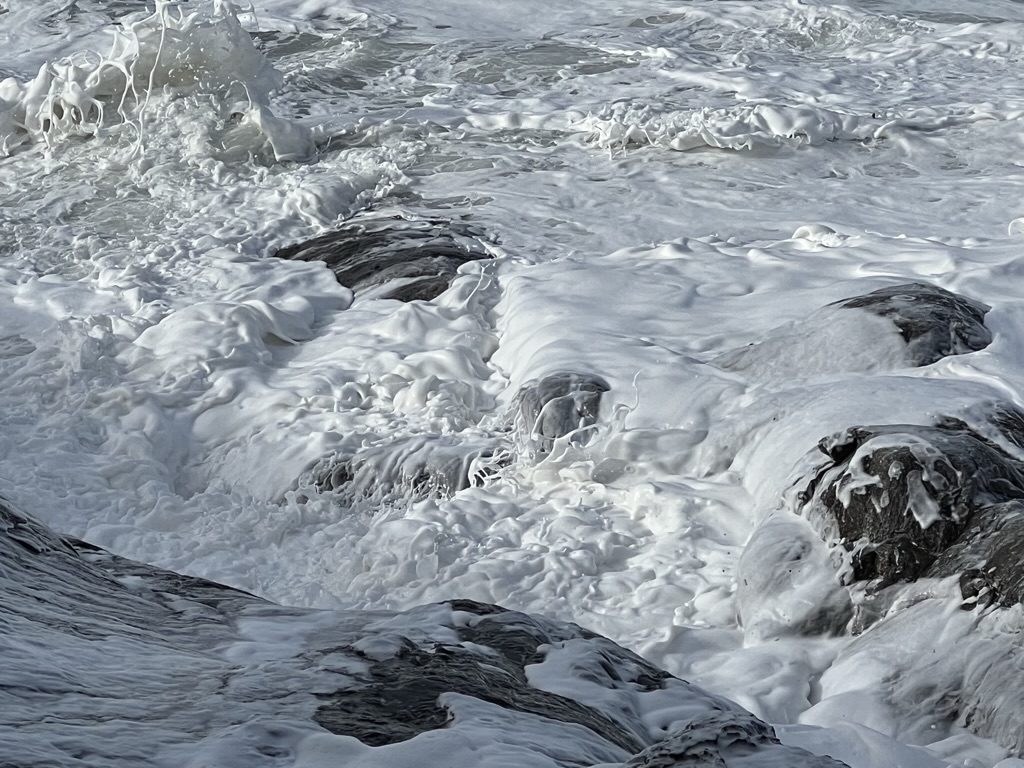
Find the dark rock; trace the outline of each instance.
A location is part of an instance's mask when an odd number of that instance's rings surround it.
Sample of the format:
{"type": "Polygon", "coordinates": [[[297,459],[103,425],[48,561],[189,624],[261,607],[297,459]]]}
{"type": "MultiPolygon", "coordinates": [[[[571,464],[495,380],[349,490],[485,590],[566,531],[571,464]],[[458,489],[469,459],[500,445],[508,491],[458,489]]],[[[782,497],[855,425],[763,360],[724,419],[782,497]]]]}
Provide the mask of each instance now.
{"type": "Polygon", "coordinates": [[[1005,605],[1021,601],[1022,581],[1019,553],[1024,554],[1021,535],[1024,531],[1024,463],[959,420],[947,419],[932,427],[904,425],[853,428],[820,442],[819,448],[829,459],[803,494],[804,512],[826,539],[840,539],[853,553],[853,578],[860,580],[878,580],[876,587],[923,577],[962,574],[966,596],[976,596],[979,589],[1005,605]]]}
{"type": "Polygon", "coordinates": [[[792,768],[845,768],[846,764],[827,756],[818,756],[799,748],[781,744],[771,726],[749,714],[738,715],[734,712],[712,712],[690,722],[668,738],[648,748],[627,762],[625,768],[725,768],[747,766],[777,765],[792,768]]]}
{"type": "Polygon", "coordinates": [[[991,333],[983,322],[989,306],[926,283],[914,282],[877,290],[862,296],[845,299],[830,305],[845,308],[860,308],[890,320],[897,326],[907,344],[914,366],[924,366],[950,355],[962,354],[983,349],[991,343],[991,333]]]}
{"type": "Polygon", "coordinates": [[[971,517],[969,525],[959,539],[935,560],[928,572],[929,576],[946,576],[959,574],[961,592],[966,601],[984,605],[996,601],[1005,606],[1024,602],[1024,500],[1015,500],[982,508],[971,517]]]}
{"type": "Polygon", "coordinates": [[[518,412],[516,418],[517,426],[528,442],[535,445],[541,453],[549,452],[556,439],[593,425],[597,422],[602,394],[609,390],[608,384],[598,376],[568,372],[558,372],[527,384],[518,392],[515,403],[518,412]]]}
{"type": "MultiPolygon", "coordinates": [[[[717,727],[725,744],[743,741],[752,752],[783,749],[770,737],[770,728],[737,706],[667,674],[610,641],[578,627],[463,599],[404,612],[320,611],[279,607],[237,589],[129,561],[86,543],[61,537],[0,501],[0,692],[0,764],[33,767],[100,765],[113,767],[241,761],[256,768],[295,763],[309,737],[329,750],[323,728],[396,751],[419,734],[435,732],[424,744],[433,757],[441,748],[485,766],[523,762],[575,768],[600,763],[621,763],[660,740],[668,723],[682,723],[682,734],[698,733],[709,744],[717,727]],[[653,710],[664,725],[648,724],[653,710]]],[[[389,752],[395,761],[412,765],[421,746],[411,741],[405,751],[389,752]]],[[[800,750],[789,765],[824,766],[800,750]]],[[[342,762],[353,753],[350,742],[341,742],[342,762]]]]}
{"type": "Polygon", "coordinates": [[[389,443],[368,446],[352,456],[334,456],[321,461],[300,484],[308,482],[320,492],[339,493],[347,502],[368,501],[375,503],[407,503],[430,498],[447,498],[474,484],[474,473],[478,463],[490,458],[494,449],[493,440],[478,435],[448,435],[426,434],[396,440],[389,443]]]}
{"type": "Polygon", "coordinates": [[[359,295],[371,295],[404,301],[431,300],[445,291],[461,265],[470,261],[492,258],[481,231],[459,220],[435,219],[414,219],[399,215],[385,216],[371,213],[360,215],[344,224],[337,230],[306,241],[281,248],[275,255],[285,259],[323,262],[331,268],[340,283],[352,289],[359,295]]]}
{"type": "Polygon", "coordinates": [[[590,729],[594,735],[617,745],[628,752],[638,751],[644,745],[619,725],[588,707],[561,696],[532,687],[527,680],[522,663],[501,654],[483,654],[453,645],[422,648],[410,644],[393,657],[373,664],[365,687],[346,690],[330,697],[316,712],[315,719],[321,726],[334,733],[353,736],[371,747],[397,743],[423,732],[445,727],[451,717],[441,701],[442,694],[455,693],[492,703],[508,710],[524,712],[565,723],[577,723],[590,729]]]}

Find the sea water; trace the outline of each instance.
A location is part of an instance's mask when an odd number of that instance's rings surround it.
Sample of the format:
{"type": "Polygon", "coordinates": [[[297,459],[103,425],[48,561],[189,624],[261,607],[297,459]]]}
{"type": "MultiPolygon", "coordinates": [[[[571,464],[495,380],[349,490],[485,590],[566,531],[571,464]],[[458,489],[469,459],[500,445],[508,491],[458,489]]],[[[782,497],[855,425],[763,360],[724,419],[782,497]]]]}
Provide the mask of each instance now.
{"type": "Polygon", "coordinates": [[[155,565],[223,582],[284,604],[317,608],[400,609],[461,596],[582,624],[767,719],[793,744],[824,745],[852,765],[996,765],[1008,750],[969,731],[942,703],[978,653],[1017,655],[1016,612],[962,612],[955,579],[908,585],[892,610],[902,616],[853,638],[792,633],[801,614],[841,586],[833,552],[799,526],[791,491],[809,469],[818,440],[855,424],[929,423],[992,401],[1023,405],[1024,89],[1024,5],[1007,0],[827,2],[458,2],[429,4],[264,0],[243,8],[213,0],[182,2],[0,0],[0,494],[56,530],[155,565]],[[274,259],[275,249],[325,232],[365,212],[461,220],[483,231],[492,259],[470,263],[432,303],[355,297],[323,265],[274,259]],[[825,308],[836,300],[919,279],[985,302],[995,341],[984,350],[912,369],[892,327],[825,308]],[[561,370],[595,374],[608,383],[597,425],[543,453],[520,450],[510,416],[520,387],[561,370]],[[410,454],[486,443],[495,451],[475,460],[473,486],[451,493],[417,494],[401,468],[410,454]],[[769,574],[773,548],[745,549],[752,533],[779,517],[812,554],[784,583],[768,577],[751,602],[737,591],[737,569],[769,574]],[[317,484],[317,471],[339,456],[378,456],[367,492],[354,497],[317,484]]]}

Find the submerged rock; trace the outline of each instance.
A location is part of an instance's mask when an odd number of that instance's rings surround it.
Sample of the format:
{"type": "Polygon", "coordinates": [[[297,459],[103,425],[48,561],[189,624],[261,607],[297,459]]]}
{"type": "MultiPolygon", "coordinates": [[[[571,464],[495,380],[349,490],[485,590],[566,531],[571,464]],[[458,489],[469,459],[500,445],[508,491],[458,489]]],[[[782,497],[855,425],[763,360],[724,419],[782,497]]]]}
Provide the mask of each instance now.
{"type": "Polygon", "coordinates": [[[930,576],[961,575],[965,598],[974,598],[983,590],[988,597],[1008,606],[1021,601],[1024,582],[1019,554],[1024,554],[1020,536],[1024,529],[1024,462],[961,421],[948,418],[935,426],[897,425],[853,428],[821,441],[818,448],[828,459],[803,493],[803,513],[826,539],[839,540],[852,552],[852,576],[859,580],[878,580],[878,586],[930,576]]]}
{"type": "Polygon", "coordinates": [[[578,627],[466,600],[423,606],[406,612],[322,611],[281,607],[239,590],[125,560],[86,543],[63,538],[0,501],[0,691],[0,763],[26,767],[244,764],[257,768],[298,763],[464,765],[549,765],[569,768],[597,764],[664,765],[657,755],[679,755],[683,766],[697,741],[701,752],[737,765],[785,757],[785,764],[831,768],[836,762],[778,744],[770,727],[736,705],[666,673],[613,642],[578,627]],[[668,738],[664,750],[651,749],[668,738]]]}
{"type": "Polygon", "coordinates": [[[761,383],[780,382],[788,386],[797,370],[803,377],[848,372],[870,372],[928,365],[946,356],[981,350],[991,342],[991,334],[984,322],[987,306],[929,284],[919,282],[894,286],[826,305],[804,318],[770,330],[756,343],[725,352],[712,360],[712,364],[727,370],[740,372],[761,383]]]}
{"type": "Polygon", "coordinates": [[[446,291],[462,263],[493,257],[481,232],[462,221],[442,219],[414,219],[399,215],[363,214],[347,222],[337,230],[306,241],[281,248],[275,255],[285,259],[323,262],[333,270],[340,284],[350,288],[359,296],[373,296],[403,301],[430,300],[446,291]]]}
{"type": "Polygon", "coordinates": [[[929,365],[944,357],[981,350],[992,342],[992,334],[983,322],[990,307],[981,303],[950,292],[928,283],[914,282],[885,288],[837,302],[829,306],[852,309],[862,309],[889,320],[896,325],[907,344],[912,363],[916,366],[929,365]]]}
{"type": "Polygon", "coordinates": [[[447,498],[473,485],[476,472],[484,470],[478,465],[491,457],[494,451],[494,441],[488,437],[478,436],[425,434],[408,437],[387,443],[369,446],[352,456],[334,456],[321,461],[299,484],[310,484],[319,492],[337,493],[350,502],[367,501],[378,503],[407,503],[430,498],[447,498]]]}
{"type": "Polygon", "coordinates": [[[517,427],[528,443],[534,445],[541,454],[550,451],[554,441],[571,433],[593,425],[597,422],[602,394],[609,390],[608,384],[596,375],[571,372],[557,372],[525,385],[516,396],[515,402],[517,427]]]}
{"type": "Polygon", "coordinates": [[[785,766],[789,768],[841,768],[846,765],[830,757],[814,755],[800,748],[781,744],[771,727],[751,715],[743,717],[717,712],[695,719],[663,741],[645,750],[628,761],[625,768],[751,768],[766,766],[785,766]]]}
{"type": "Polygon", "coordinates": [[[766,521],[755,530],[745,545],[737,567],[736,603],[747,642],[761,642],[786,636],[837,634],[843,632],[853,615],[853,605],[848,591],[833,575],[836,570],[832,549],[819,539],[807,522],[791,516],[787,519],[780,516],[766,521]]]}

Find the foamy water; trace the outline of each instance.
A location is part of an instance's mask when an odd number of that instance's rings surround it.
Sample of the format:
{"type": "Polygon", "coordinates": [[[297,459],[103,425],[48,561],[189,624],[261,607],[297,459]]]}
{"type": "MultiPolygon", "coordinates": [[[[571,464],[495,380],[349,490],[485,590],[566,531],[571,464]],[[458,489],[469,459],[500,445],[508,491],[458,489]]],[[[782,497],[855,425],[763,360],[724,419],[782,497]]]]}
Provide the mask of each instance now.
{"type": "Polygon", "coordinates": [[[942,698],[973,684],[971,663],[982,655],[1019,659],[1019,609],[964,612],[955,580],[925,580],[902,588],[885,620],[856,637],[803,634],[795,629],[810,610],[845,592],[831,549],[795,513],[794,489],[812,467],[818,440],[856,424],[925,424],[997,401],[1024,405],[1022,138],[1024,6],[1005,0],[970,4],[769,2],[442,4],[261,1],[245,12],[219,2],[166,3],[0,0],[0,348],[0,493],[54,529],[131,558],[229,584],[289,606],[396,610],[461,596],[584,625],[775,724],[784,740],[863,766],[1012,766],[1013,698],[999,705],[991,740],[975,735],[942,698]],[[493,259],[465,264],[449,290],[430,303],[353,296],[323,265],[274,259],[273,251],[366,212],[458,219],[478,228],[493,259]],[[898,332],[877,317],[827,307],[837,300],[920,279],[988,304],[989,347],[914,369],[898,332]],[[543,452],[524,442],[511,416],[520,387],[558,370],[594,374],[608,383],[597,424],[543,452]],[[441,452],[470,467],[476,484],[451,493],[416,494],[407,468],[441,452]],[[357,495],[317,486],[318,471],[340,456],[369,466],[357,495]],[[800,573],[777,574],[780,546],[806,544],[800,573]]]}

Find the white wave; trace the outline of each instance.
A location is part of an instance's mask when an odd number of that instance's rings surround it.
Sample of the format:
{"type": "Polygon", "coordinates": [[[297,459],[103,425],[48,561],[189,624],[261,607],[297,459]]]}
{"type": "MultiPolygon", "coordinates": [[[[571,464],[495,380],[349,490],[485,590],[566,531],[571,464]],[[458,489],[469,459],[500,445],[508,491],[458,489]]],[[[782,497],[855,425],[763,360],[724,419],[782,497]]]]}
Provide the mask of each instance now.
{"type": "MultiPolygon", "coordinates": [[[[29,142],[51,144],[69,137],[99,137],[113,125],[126,124],[134,129],[136,145],[143,145],[151,128],[146,123],[160,119],[154,102],[163,97],[208,92],[226,101],[235,100],[230,119],[249,127],[248,147],[259,146],[254,137],[269,144],[277,160],[306,158],[312,151],[312,135],[297,126],[274,116],[267,105],[268,95],[284,81],[259,51],[239,22],[234,5],[217,0],[195,11],[167,0],[158,0],[153,14],[130,16],[109,31],[113,38],[108,53],[81,52],[70,58],[45,63],[32,80],[21,82],[11,76],[0,82],[0,153],[8,155],[20,145],[29,142]]],[[[237,144],[241,130],[230,139],[237,144]]]]}
{"type": "Polygon", "coordinates": [[[861,141],[880,137],[880,126],[875,119],[807,106],[756,105],[722,109],[700,108],[688,111],[661,112],[651,106],[628,103],[614,105],[604,112],[586,117],[573,125],[576,129],[587,134],[599,147],[618,148],[634,145],[647,145],[681,151],[705,148],[748,150],[757,146],[816,145],[836,140],[861,141]]]}

